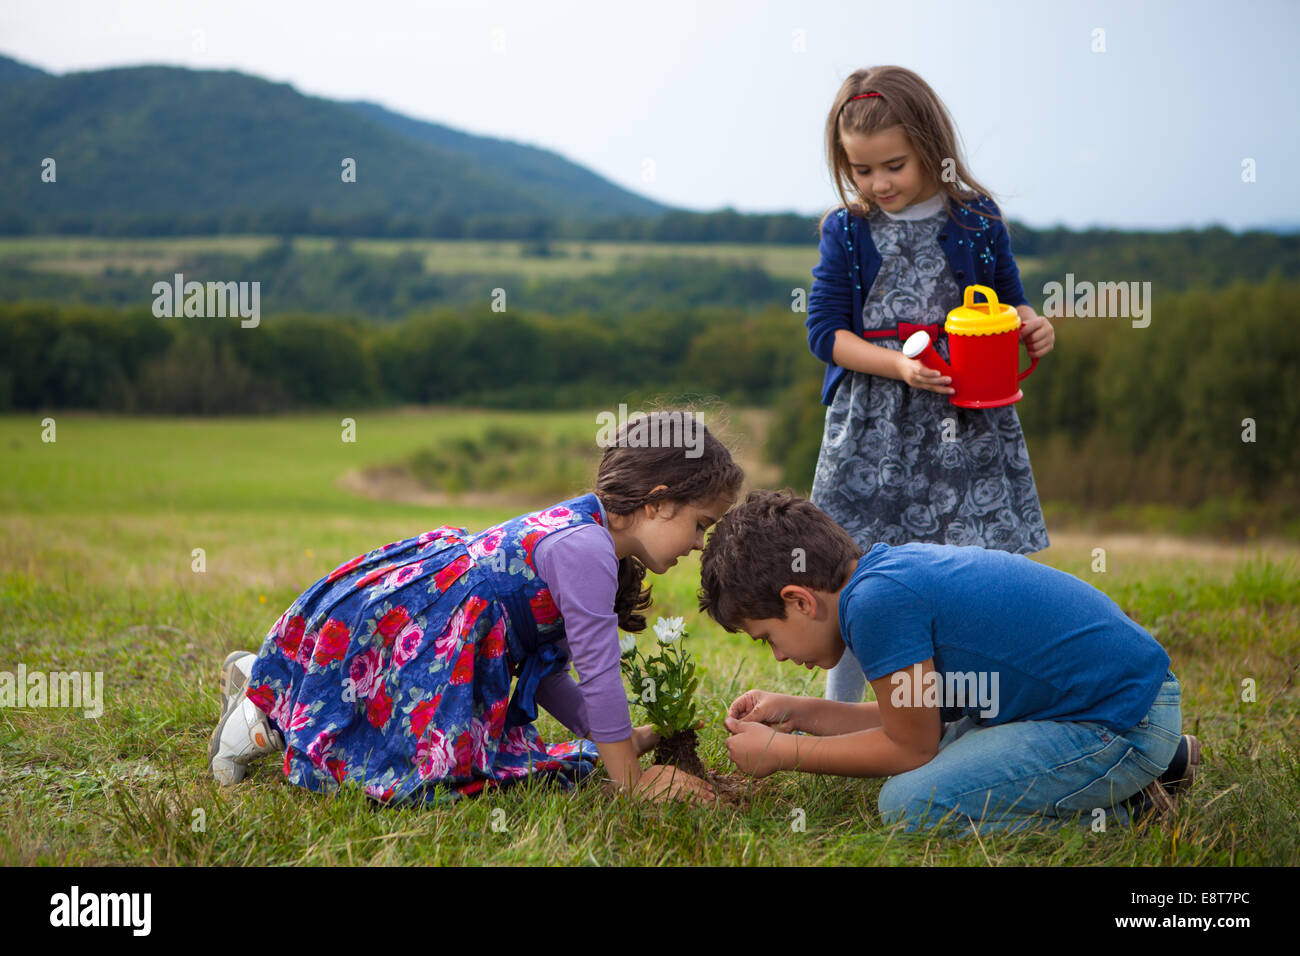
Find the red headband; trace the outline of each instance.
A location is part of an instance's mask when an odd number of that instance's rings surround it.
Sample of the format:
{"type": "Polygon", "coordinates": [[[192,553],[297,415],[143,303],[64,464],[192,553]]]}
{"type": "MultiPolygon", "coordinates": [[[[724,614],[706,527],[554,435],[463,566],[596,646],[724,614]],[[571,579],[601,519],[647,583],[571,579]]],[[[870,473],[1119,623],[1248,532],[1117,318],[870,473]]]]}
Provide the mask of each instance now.
{"type": "Polygon", "coordinates": [[[883,98],[879,92],[874,91],[870,91],[865,93],[856,95],[843,103],[839,112],[842,112],[849,102],[866,97],[879,97],[883,98]]]}

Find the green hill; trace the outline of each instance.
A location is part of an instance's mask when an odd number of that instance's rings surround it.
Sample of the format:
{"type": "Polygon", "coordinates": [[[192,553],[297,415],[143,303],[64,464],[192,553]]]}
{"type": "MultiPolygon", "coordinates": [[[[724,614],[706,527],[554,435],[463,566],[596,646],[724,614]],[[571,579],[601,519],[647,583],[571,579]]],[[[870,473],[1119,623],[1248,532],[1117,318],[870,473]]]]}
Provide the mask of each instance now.
{"type": "Polygon", "coordinates": [[[343,103],[301,94],[290,86],[234,72],[147,66],[53,75],[0,56],[0,174],[7,187],[0,195],[0,231],[173,233],[191,231],[308,231],[323,223],[355,233],[471,235],[501,232],[503,223],[513,223],[516,234],[543,234],[537,223],[657,215],[669,210],[550,152],[414,120],[370,103],[343,103]],[[42,182],[42,162],[47,156],[56,160],[56,182],[42,182]],[[345,183],[340,176],[345,157],[356,161],[356,182],[345,183]]]}

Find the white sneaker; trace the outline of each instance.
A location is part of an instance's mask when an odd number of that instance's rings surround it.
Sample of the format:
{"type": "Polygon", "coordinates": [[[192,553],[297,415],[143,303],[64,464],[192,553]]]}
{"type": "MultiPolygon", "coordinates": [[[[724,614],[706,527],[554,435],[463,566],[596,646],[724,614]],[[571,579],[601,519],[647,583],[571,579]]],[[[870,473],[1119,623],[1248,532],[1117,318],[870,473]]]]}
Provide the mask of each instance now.
{"type": "Polygon", "coordinates": [[[230,786],[243,780],[249,760],[285,748],[280,734],[272,728],[266,715],[248,698],[234,698],[210,737],[210,767],[215,779],[221,786],[230,786]]]}
{"type": "Polygon", "coordinates": [[[228,709],[230,699],[243,693],[249,679],[251,668],[257,659],[257,654],[243,651],[234,651],[227,655],[221,669],[221,715],[228,709]]]}

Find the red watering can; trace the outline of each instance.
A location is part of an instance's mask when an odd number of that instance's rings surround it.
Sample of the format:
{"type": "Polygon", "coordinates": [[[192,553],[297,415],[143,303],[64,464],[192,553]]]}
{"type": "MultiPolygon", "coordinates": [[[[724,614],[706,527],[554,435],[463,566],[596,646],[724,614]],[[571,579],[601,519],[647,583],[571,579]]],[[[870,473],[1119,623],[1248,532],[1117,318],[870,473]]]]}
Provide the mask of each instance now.
{"type": "Polygon", "coordinates": [[[927,367],[951,377],[951,385],[956,391],[948,398],[953,405],[970,408],[987,408],[1005,406],[1018,401],[1024,396],[1017,383],[1033,371],[1039,361],[1035,357],[1027,370],[1018,373],[1018,362],[1021,320],[1013,307],[999,302],[993,289],[980,285],[972,285],[965,288],[963,305],[949,312],[944,328],[949,338],[950,364],[944,361],[934,348],[928,332],[917,331],[904,342],[903,354],[909,358],[917,358],[927,367]],[[973,299],[976,291],[984,293],[986,302],[977,305],[973,299]]]}

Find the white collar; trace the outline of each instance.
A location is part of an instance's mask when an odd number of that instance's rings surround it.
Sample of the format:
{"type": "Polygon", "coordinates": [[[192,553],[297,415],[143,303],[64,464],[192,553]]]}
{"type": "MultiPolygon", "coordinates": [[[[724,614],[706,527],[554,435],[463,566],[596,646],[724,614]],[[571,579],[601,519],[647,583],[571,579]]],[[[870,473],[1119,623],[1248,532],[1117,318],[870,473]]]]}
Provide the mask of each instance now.
{"type": "Polygon", "coordinates": [[[891,219],[898,221],[913,221],[927,218],[935,214],[944,208],[944,194],[939,190],[935,195],[926,200],[905,207],[897,213],[892,213],[880,206],[882,212],[891,219]]]}

